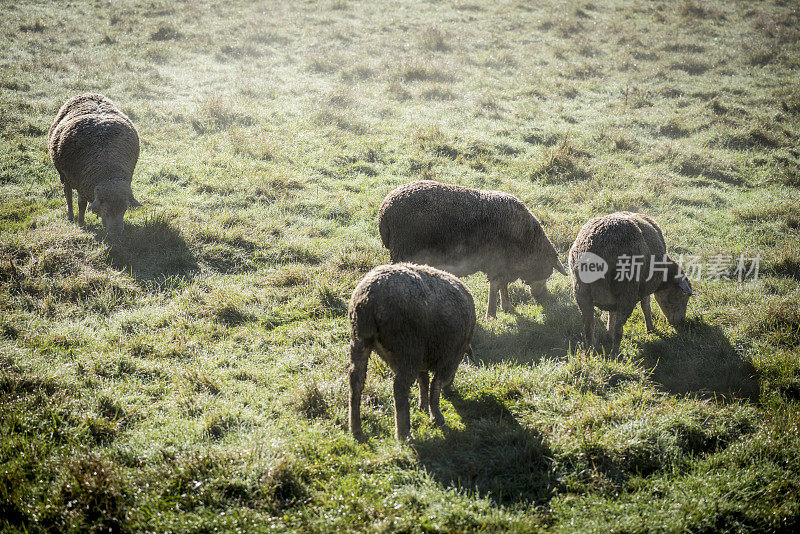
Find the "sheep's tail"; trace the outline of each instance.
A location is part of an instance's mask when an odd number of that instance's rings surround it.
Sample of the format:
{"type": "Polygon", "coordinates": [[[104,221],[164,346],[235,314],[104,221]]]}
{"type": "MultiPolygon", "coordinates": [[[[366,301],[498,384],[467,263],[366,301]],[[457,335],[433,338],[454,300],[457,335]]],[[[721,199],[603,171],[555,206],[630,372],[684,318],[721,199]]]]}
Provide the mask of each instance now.
{"type": "Polygon", "coordinates": [[[378,331],[377,325],[374,314],[369,308],[365,309],[361,306],[357,305],[354,311],[355,318],[351,318],[351,325],[353,325],[355,334],[362,339],[367,340],[374,338],[377,335],[378,331]]]}

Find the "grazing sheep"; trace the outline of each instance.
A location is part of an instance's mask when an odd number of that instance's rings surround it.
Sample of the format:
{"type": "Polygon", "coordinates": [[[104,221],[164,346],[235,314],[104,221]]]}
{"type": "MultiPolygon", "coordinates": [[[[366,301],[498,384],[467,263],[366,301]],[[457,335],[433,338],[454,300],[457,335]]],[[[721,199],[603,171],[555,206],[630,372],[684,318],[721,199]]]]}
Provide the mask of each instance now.
{"type": "Polygon", "coordinates": [[[607,327],[613,338],[612,354],[618,354],[624,325],[638,302],[641,306],[648,331],[653,331],[649,294],[653,294],[671,325],[678,326],[684,321],[689,298],[692,294],[691,284],[679,265],[666,255],[666,247],[662,231],[653,219],[645,215],[626,212],[618,212],[592,219],[583,226],[569,252],[569,265],[573,275],[575,296],[582,318],[586,343],[591,348],[594,344],[594,306],[609,312],[607,327]],[[634,266],[638,263],[637,257],[641,260],[638,275],[634,266]]]}
{"type": "Polygon", "coordinates": [[[100,94],[82,94],[69,99],[60,109],[48,133],[49,152],[62,182],[67,203],[68,219],[73,220],[72,190],[78,190],[78,222],[83,225],[86,207],[97,213],[110,233],[119,234],[124,229],[123,215],[128,208],[142,206],[134,197],[131,188],[132,175],[139,156],[139,140],[137,132],[129,118],[119,110],[111,100],[100,94]]]}
{"type": "Polygon", "coordinates": [[[459,276],[466,276],[482,270],[490,281],[486,317],[495,317],[499,290],[503,310],[509,312],[513,310],[508,297],[508,284],[520,278],[530,287],[535,298],[540,301],[547,296],[546,280],[555,269],[566,276],[567,272],[559,260],[557,252],[536,218],[521,201],[512,195],[496,191],[486,191],[455,185],[423,180],[402,185],[388,194],[381,205],[378,214],[379,230],[383,245],[389,249],[392,262],[405,261],[431,265],[459,276]]]}
{"type": "Polygon", "coordinates": [[[349,423],[351,432],[359,439],[363,438],[360,412],[361,396],[365,382],[368,358],[374,349],[394,372],[395,432],[398,439],[407,438],[410,429],[409,390],[415,379],[419,381],[421,410],[428,411],[435,424],[444,425],[444,419],[438,406],[441,389],[450,383],[465,352],[471,355],[470,345],[476,320],[473,298],[466,286],[455,276],[428,266],[401,263],[380,266],[367,273],[352,294],[348,310],[351,329],[351,363],[349,371],[350,389],[349,423]],[[429,371],[433,371],[433,379],[429,382],[429,371]]]}

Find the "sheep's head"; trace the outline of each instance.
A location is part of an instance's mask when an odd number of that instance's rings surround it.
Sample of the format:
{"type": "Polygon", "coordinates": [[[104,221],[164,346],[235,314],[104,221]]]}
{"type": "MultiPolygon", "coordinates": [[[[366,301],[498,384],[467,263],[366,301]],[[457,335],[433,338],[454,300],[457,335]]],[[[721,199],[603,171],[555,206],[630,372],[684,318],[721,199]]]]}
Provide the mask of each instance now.
{"type": "Polygon", "coordinates": [[[686,314],[688,302],[692,294],[692,288],[689,280],[684,273],[679,270],[677,274],[667,281],[662,284],[654,294],[656,300],[670,324],[674,327],[680,326],[684,322],[686,314]]]}
{"type": "Polygon", "coordinates": [[[89,205],[89,209],[97,214],[102,220],[109,233],[113,235],[117,235],[121,234],[124,228],[124,224],[123,217],[127,209],[142,206],[134,197],[129,183],[124,181],[114,181],[99,184],[95,188],[93,202],[89,205]]]}
{"type": "Polygon", "coordinates": [[[546,293],[546,281],[553,272],[554,269],[564,275],[569,275],[560,260],[554,247],[550,244],[545,251],[536,255],[527,265],[520,276],[525,284],[529,285],[534,298],[546,293]]]}

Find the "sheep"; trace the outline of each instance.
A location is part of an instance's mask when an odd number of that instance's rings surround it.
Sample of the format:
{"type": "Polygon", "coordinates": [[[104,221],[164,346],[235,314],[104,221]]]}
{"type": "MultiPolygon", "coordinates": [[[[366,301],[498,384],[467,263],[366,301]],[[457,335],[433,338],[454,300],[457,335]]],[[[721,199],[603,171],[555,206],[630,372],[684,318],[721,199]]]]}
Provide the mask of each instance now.
{"type": "Polygon", "coordinates": [[[131,187],[132,176],[139,156],[139,139],[136,129],[128,117],[118,109],[111,100],[100,94],[81,94],[70,99],[61,107],[48,133],[48,144],[50,156],[60,176],[66,200],[69,220],[73,222],[73,189],[78,191],[78,223],[84,224],[85,211],[87,207],[99,215],[109,232],[115,235],[121,233],[124,228],[123,216],[127,209],[142,206],[134,197],[131,187]]]}
{"type": "Polygon", "coordinates": [[[667,256],[665,242],[661,229],[652,218],[638,213],[618,212],[592,219],[583,226],[569,252],[569,266],[573,276],[575,298],[582,318],[585,341],[590,349],[594,347],[594,306],[609,312],[607,327],[613,341],[612,355],[618,354],[624,325],[638,302],[643,312],[648,333],[654,330],[651,314],[650,295],[654,294],[657,302],[672,326],[677,327],[684,322],[689,298],[692,294],[691,283],[679,265],[667,256]],[[633,266],[639,262],[637,258],[642,261],[638,274],[633,266]]]}
{"type": "Polygon", "coordinates": [[[530,288],[534,297],[541,302],[547,297],[546,280],[554,269],[567,276],[567,272],[559,260],[557,251],[546,235],[539,221],[520,200],[509,194],[497,191],[486,191],[457,185],[421,180],[402,185],[390,192],[381,204],[378,215],[379,232],[383,245],[389,250],[392,262],[407,261],[434,266],[460,276],[466,276],[482,270],[490,281],[486,318],[496,317],[498,291],[503,311],[514,311],[508,297],[508,285],[520,277],[530,288]]]}
{"type": "Polygon", "coordinates": [[[464,355],[472,356],[471,343],[476,320],[473,297],[465,285],[455,276],[432,267],[403,263],[379,266],[367,273],[354,290],[348,308],[351,336],[349,378],[350,385],[349,426],[351,432],[359,441],[364,438],[361,428],[360,404],[366,376],[368,358],[374,349],[394,372],[395,434],[398,440],[407,439],[410,429],[409,392],[414,380],[418,380],[420,393],[419,408],[428,413],[437,426],[445,425],[439,406],[440,391],[451,382],[464,355]],[[429,383],[429,371],[434,373],[429,383]]]}

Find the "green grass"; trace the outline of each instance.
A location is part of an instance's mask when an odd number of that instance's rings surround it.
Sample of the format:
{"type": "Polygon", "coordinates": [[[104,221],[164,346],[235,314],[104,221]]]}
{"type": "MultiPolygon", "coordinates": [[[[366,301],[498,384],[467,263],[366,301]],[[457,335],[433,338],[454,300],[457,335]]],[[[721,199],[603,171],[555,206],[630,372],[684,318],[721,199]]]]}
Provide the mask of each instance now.
{"type": "MultiPolygon", "coordinates": [[[[560,531],[792,531],[800,514],[800,289],[800,15],[796,2],[566,2],[554,7],[522,2],[335,1],[315,3],[229,2],[4,3],[0,10],[0,526],[6,532],[71,531],[560,531]],[[563,257],[586,219],[615,210],[643,210],[662,224],[671,254],[762,256],[759,281],[696,281],[687,330],[675,331],[657,310],[656,333],[647,333],[640,310],[629,319],[619,359],[583,353],[580,321],[568,278],[554,274],[548,285],[554,299],[542,308],[518,281],[510,290],[517,311],[478,322],[474,342],[476,362],[463,364],[441,405],[449,427],[438,429],[414,410],[410,443],[394,441],[391,372],[378,358],[371,359],[362,410],[367,443],[359,444],[346,431],[348,343],[346,301],[364,272],[389,260],[376,232],[376,209],[391,188],[420,177],[515,193],[537,214],[563,257]],[[67,222],[63,194],[46,150],[46,130],[62,102],[84,90],[105,93],[133,118],[143,143],[132,189],[145,206],[127,214],[124,237],[111,240],[93,214],[84,228],[67,222]]],[[[480,312],[486,305],[487,281],[479,274],[466,279],[480,312]]]]}

